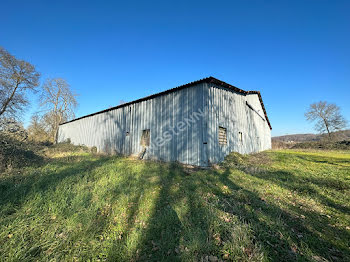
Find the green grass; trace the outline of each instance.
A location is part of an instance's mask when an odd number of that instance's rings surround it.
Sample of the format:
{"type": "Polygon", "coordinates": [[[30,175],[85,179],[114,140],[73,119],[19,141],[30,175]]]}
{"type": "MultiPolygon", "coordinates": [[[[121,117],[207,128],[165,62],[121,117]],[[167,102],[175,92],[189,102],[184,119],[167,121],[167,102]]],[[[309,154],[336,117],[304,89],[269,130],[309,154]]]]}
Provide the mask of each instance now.
{"type": "Polygon", "coordinates": [[[268,152],[249,156],[231,155],[220,168],[207,170],[187,169],[180,165],[133,160],[128,158],[100,156],[81,151],[69,153],[54,151],[44,164],[4,173],[0,177],[0,261],[36,261],[41,260],[96,261],[100,260],[117,261],[207,261],[210,255],[222,260],[241,261],[350,261],[350,223],[350,152],[337,152],[297,151],[289,150],[268,152]]]}

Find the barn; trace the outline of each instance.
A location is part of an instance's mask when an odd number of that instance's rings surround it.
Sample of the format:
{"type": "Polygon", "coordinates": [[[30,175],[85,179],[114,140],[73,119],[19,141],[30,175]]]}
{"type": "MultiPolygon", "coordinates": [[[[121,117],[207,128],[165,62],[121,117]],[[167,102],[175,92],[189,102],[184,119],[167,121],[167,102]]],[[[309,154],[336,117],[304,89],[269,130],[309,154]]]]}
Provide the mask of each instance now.
{"type": "Polygon", "coordinates": [[[208,77],[175,88],[85,116],[60,124],[58,132],[58,142],[70,141],[76,145],[85,145],[89,147],[96,147],[99,152],[133,155],[143,159],[149,159],[167,161],[177,161],[181,163],[199,166],[208,166],[222,161],[226,155],[233,151],[245,154],[271,149],[271,126],[259,91],[246,91],[212,77],[208,77]]]}

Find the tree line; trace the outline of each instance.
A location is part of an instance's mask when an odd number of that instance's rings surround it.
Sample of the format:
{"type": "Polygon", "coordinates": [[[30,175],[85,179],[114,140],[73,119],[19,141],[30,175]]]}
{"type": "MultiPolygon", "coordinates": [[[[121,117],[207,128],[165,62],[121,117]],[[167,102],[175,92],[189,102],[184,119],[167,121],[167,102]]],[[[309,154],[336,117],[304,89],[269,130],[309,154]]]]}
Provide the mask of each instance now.
{"type": "Polygon", "coordinates": [[[0,132],[8,134],[22,140],[28,139],[39,142],[50,142],[55,143],[57,139],[59,124],[74,118],[75,114],[74,112],[77,106],[77,95],[72,90],[70,86],[64,78],[50,78],[45,80],[40,87],[40,73],[36,70],[35,66],[28,62],[17,58],[0,46],[0,132]],[[35,94],[39,102],[39,107],[37,111],[31,118],[31,122],[27,129],[24,129],[21,121],[23,114],[30,102],[28,96],[29,91],[35,94]]]}

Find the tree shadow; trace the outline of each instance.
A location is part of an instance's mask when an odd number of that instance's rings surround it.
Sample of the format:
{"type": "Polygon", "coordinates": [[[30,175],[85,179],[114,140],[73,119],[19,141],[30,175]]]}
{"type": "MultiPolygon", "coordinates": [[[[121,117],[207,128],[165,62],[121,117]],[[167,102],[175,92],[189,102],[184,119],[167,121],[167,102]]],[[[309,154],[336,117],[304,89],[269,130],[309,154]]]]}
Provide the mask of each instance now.
{"type": "Polygon", "coordinates": [[[23,176],[20,170],[18,174],[0,178],[0,217],[12,215],[21,208],[22,204],[27,201],[29,196],[36,194],[44,195],[49,190],[53,190],[65,179],[69,177],[74,177],[77,179],[83,177],[85,173],[101,166],[110,159],[101,157],[93,161],[87,156],[72,156],[68,157],[58,158],[50,162],[50,168],[42,168],[39,173],[33,168],[29,175],[23,176]],[[76,163],[72,166],[72,162],[76,163]]]}
{"type": "MultiPolygon", "coordinates": [[[[300,208],[286,203],[286,208],[282,208],[270,202],[267,202],[256,193],[239,186],[230,179],[231,170],[227,169],[222,173],[217,173],[216,177],[225,185],[232,190],[232,194],[225,196],[217,187],[211,187],[212,191],[221,194],[221,206],[224,211],[238,215],[242,221],[246,221],[253,227],[255,238],[263,248],[269,259],[276,261],[315,260],[308,254],[302,254],[298,248],[307,245],[312,254],[326,258],[332,261],[336,259],[341,260],[345,260],[350,257],[350,253],[348,249],[329,238],[326,239],[320,235],[330,231],[335,236],[342,236],[346,239],[350,239],[350,235],[347,231],[331,226],[330,220],[317,212],[300,208]]],[[[283,176],[294,176],[290,173],[286,172],[281,175],[283,180],[283,176]]],[[[263,178],[269,177],[270,174],[266,174],[263,178]]],[[[294,189],[291,185],[288,189],[294,189]]]]}
{"type": "Polygon", "coordinates": [[[322,164],[333,165],[345,168],[350,168],[349,161],[346,159],[341,159],[329,156],[321,156],[303,155],[297,155],[296,157],[304,161],[305,161],[322,164]],[[349,165],[344,165],[344,164],[348,164],[349,165]]]}
{"type": "Polygon", "coordinates": [[[292,173],[281,170],[273,171],[265,170],[261,172],[256,172],[251,175],[261,179],[270,181],[286,189],[293,191],[297,191],[298,193],[310,195],[320,201],[323,205],[332,207],[338,211],[348,213],[350,212],[350,208],[334,201],[328,197],[324,195],[318,190],[311,185],[316,185],[320,187],[330,187],[336,190],[344,190],[348,189],[347,185],[341,183],[341,181],[330,178],[321,178],[309,177],[301,178],[292,173]]]}
{"type": "Polygon", "coordinates": [[[123,233],[123,237],[114,241],[113,245],[109,250],[107,257],[109,261],[122,261],[127,258],[131,261],[179,261],[190,257],[191,249],[196,249],[190,245],[207,246],[209,223],[206,218],[208,215],[199,202],[194,193],[199,185],[192,183],[183,183],[187,175],[184,171],[182,166],[175,163],[158,165],[154,166],[150,169],[146,162],[144,170],[147,174],[138,180],[130,190],[133,191],[133,187],[138,193],[133,195],[131,201],[132,205],[129,207],[127,217],[127,226],[123,233]],[[151,188],[160,188],[151,211],[145,227],[138,227],[138,215],[140,211],[143,193],[151,188]],[[136,230],[140,230],[140,236],[137,240],[137,245],[127,251],[128,237],[136,230]],[[158,181],[149,182],[148,173],[157,174],[158,181]],[[178,214],[183,212],[182,216],[186,216],[186,226],[184,226],[178,214]],[[188,227],[192,227],[196,229],[189,236],[188,227]],[[186,206],[182,207],[176,206],[180,203],[186,203],[186,206]]]}
{"type": "MultiPolygon", "coordinates": [[[[129,193],[137,191],[131,200],[133,204],[128,208],[127,225],[123,238],[115,241],[109,249],[107,257],[109,261],[120,261],[127,258],[131,261],[174,261],[191,260],[195,257],[199,260],[210,253],[220,258],[222,254],[222,247],[216,246],[211,230],[213,221],[218,218],[216,213],[208,213],[208,209],[201,201],[204,195],[198,192],[206,188],[218,197],[218,202],[211,203],[214,208],[238,217],[242,224],[251,226],[254,237],[253,242],[262,247],[264,254],[268,260],[278,261],[313,260],[313,256],[318,256],[326,258],[332,261],[336,259],[345,261],[350,255],[348,250],[343,246],[329,237],[324,237],[326,232],[348,239],[350,238],[349,232],[333,227],[329,218],[320,214],[314,210],[302,209],[289,203],[283,203],[283,208],[260,197],[258,193],[236,184],[231,177],[235,171],[228,168],[221,171],[210,170],[206,171],[196,171],[190,174],[181,165],[175,164],[154,165],[151,169],[146,162],[144,170],[145,177],[139,178],[131,189],[129,193]],[[138,215],[141,208],[143,193],[155,186],[161,187],[159,193],[154,200],[154,206],[149,215],[146,227],[138,227],[138,215]],[[134,230],[140,230],[140,235],[135,246],[126,253],[128,237],[134,230]],[[159,181],[150,183],[147,176],[152,173],[158,174],[159,181]],[[231,193],[223,193],[222,186],[227,187],[231,193]],[[309,251],[306,255],[302,250],[306,246],[309,251]],[[176,205],[180,203],[186,203],[181,209],[176,205]]],[[[293,176],[291,172],[280,173],[281,184],[288,183],[293,176]]],[[[278,176],[276,170],[276,174],[265,174],[261,179],[278,176]]],[[[306,186],[302,190],[310,190],[306,186]]],[[[116,195],[123,193],[119,190],[116,195]]],[[[255,176],[258,174],[245,174],[255,176]]],[[[293,190],[293,186],[287,189],[293,190]]],[[[235,260],[235,256],[229,259],[235,260]]],[[[124,183],[128,183],[127,179],[124,183]]]]}
{"type": "Polygon", "coordinates": [[[169,170],[165,170],[163,167],[159,167],[157,171],[160,179],[159,184],[161,187],[160,191],[149,219],[147,228],[143,232],[138,246],[139,254],[138,260],[153,261],[157,261],[161,258],[166,258],[169,260],[177,260],[177,254],[175,251],[179,244],[179,240],[181,228],[181,223],[176,212],[173,208],[174,200],[171,196],[170,189],[176,176],[177,176],[179,171],[175,165],[171,165],[169,170]]]}
{"type": "Polygon", "coordinates": [[[117,199],[120,194],[131,195],[126,213],[125,226],[119,238],[114,239],[112,246],[109,249],[107,257],[108,261],[124,261],[127,259],[131,261],[140,260],[150,261],[157,257],[166,257],[171,255],[166,248],[171,248],[177,241],[176,236],[172,234],[172,230],[180,227],[180,223],[176,213],[172,208],[169,197],[169,187],[171,186],[175,171],[164,167],[161,165],[155,165],[150,161],[145,161],[140,172],[143,175],[135,178],[131,181],[126,177],[116,188],[113,193],[114,199],[117,199]],[[139,221],[139,213],[142,208],[141,206],[143,201],[148,201],[143,198],[148,190],[157,188],[161,187],[157,198],[155,198],[153,207],[148,215],[149,219],[143,224],[139,221]],[[137,246],[130,246],[130,236],[136,232],[139,234],[137,241],[137,246]]]}
{"type": "MultiPolygon", "coordinates": [[[[105,258],[110,261],[177,261],[199,259],[206,255],[222,256],[222,247],[215,244],[212,226],[219,220],[218,213],[210,211],[203,198],[204,189],[219,197],[215,201],[208,200],[211,208],[237,216],[242,226],[249,224],[256,244],[260,246],[268,260],[281,261],[312,260],[312,255],[323,257],[333,262],[337,258],[345,261],[350,255],[348,249],[330,237],[339,235],[344,239],[350,239],[349,232],[332,226],[332,220],[313,210],[303,209],[288,202],[283,202],[281,206],[264,199],[256,192],[234,182],[235,169],[225,168],[219,171],[213,170],[188,172],[183,166],[175,163],[169,164],[161,164],[151,161],[143,161],[138,170],[131,170],[132,163],[116,167],[121,178],[116,185],[112,185],[99,197],[110,198],[104,203],[117,203],[125,195],[128,199],[123,230],[120,237],[116,235],[111,245],[107,247],[105,258]],[[155,196],[149,199],[152,203],[152,207],[149,211],[147,220],[144,225],[139,220],[140,212],[144,212],[150,191],[155,189],[155,196]],[[310,253],[305,254],[301,251],[306,246],[310,253]],[[222,190],[223,186],[228,188],[228,192],[222,190]],[[325,237],[325,232],[330,232],[329,237],[325,237]],[[135,233],[137,238],[131,239],[135,233]]],[[[1,216],[13,214],[32,193],[44,194],[49,190],[55,190],[61,181],[69,177],[77,177],[75,181],[83,178],[84,174],[105,164],[111,157],[102,157],[92,160],[86,157],[76,156],[59,159],[51,164],[55,168],[46,170],[41,177],[35,172],[24,178],[8,178],[0,180],[0,204],[1,216]]],[[[344,212],[348,210],[329,199],[323,199],[315,189],[300,181],[292,172],[263,170],[262,172],[244,172],[248,176],[254,176],[270,183],[274,183],[291,191],[307,192],[318,197],[324,205],[333,206],[344,212]]],[[[109,210],[105,211],[102,206],[91,213],[94,221],[88,224],[84,231],[95,236],[109,230],[109,225],[113,218],[109,210]]],[[[96,256],[96,253],[88,253],[84,259],[91,259],[90,255],[96,256]]],[[[237,260],[231,256],[230,260],[237,260]]],[[[38,253],[35,258],[41,257],[38,253]]]]}

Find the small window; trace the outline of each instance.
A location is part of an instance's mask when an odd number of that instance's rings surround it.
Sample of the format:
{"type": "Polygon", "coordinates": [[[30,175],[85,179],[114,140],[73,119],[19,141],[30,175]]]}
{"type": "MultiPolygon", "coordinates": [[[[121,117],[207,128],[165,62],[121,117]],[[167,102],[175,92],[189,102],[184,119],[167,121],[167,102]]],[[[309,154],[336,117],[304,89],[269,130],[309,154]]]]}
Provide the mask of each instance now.
{"type": "Polygon", "coordinates": [[[227,145],[227,135],[226,128],[222,127],[219,127],[219,144],[222,145],[227,145]]]}
{"type": "Polygon", "coordinates": [[[142,131],[141,142],[141,146],[142,146],[146,147],[150,145],[150,129],[147,129],[142,131]]]}
{"type": "Polygon", "coordinates": [[[243,137],[242,132],[239,132],[239,141],[242,142],[243,141],[243,137]]]}

